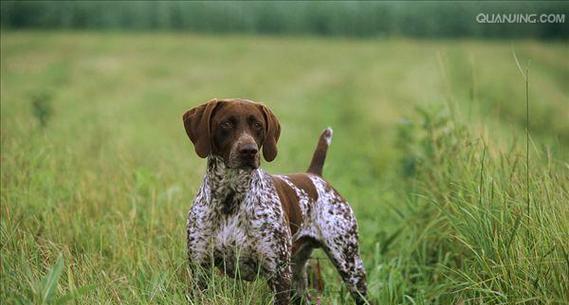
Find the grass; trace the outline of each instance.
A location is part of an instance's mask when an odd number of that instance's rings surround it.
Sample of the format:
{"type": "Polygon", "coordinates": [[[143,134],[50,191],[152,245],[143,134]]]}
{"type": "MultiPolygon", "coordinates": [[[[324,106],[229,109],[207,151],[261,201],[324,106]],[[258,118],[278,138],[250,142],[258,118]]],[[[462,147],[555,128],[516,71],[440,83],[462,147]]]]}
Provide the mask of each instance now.
{"type": "MultiPolygon", "coordinates": [[[[324,174],[353,205],[360,224],[361,250],[368,274],[371,299],[378,304],[569,304],[569,107],[567,43],[477,41],[347,40],[170,34],[133,34],[82,32],[1,32],[1,259],[0,299],[3,304],[187,304],[186,294],[193,284],[186,271],[185,238],[185,216],[204,172],[204,161],[198,158],[185,134],[180,117],[185,110],[214,97],[247,97],[267,103],[279,117],[283,128],[277,160],[263,166],[271,172],[292,172],[306,169],[320,130],[332,125],[335,135],[324,174]],[[526,163],[526,125],[525,84],[512,55],[513,46],[522,65],[531,60],[529,86],[530,134],[530,161],[526,163]]],[[[245,284],[215,275],[206,296],[193,304],[270,304],[272,298],[263,280],[245,284]]],[[[321,304],[347,304],[351,301],[331,265],[323,262],[325,288],[321,304]]]]}

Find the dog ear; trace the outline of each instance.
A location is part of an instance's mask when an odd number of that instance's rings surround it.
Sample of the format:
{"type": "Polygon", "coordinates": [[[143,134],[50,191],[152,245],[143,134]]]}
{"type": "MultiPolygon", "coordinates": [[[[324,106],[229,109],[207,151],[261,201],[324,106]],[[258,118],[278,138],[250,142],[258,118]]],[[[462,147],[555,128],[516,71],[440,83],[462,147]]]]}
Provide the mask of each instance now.
{"type": "Polygon", "coordinates": [[[212,99],[206,103],[186,111],[183,116],[184,127],[188,136],[194,145],[195,151],[199,157],[204,158],[210,154],[211,148],[211,126],[210,121],[215,108],[220,102],[216,99],[212,99]]]}
{"type": "Polygon", "coordinates": [[[278,151],[276,146],[280,135],[280,124],[278,120],[271,110],[267,107],[263,105],[260,105],[265,118],[266,124],[266,128],[265,139],[263,145],[263,155],[266,161],[270,162],[274,160],[276,156],[278,151]]]}

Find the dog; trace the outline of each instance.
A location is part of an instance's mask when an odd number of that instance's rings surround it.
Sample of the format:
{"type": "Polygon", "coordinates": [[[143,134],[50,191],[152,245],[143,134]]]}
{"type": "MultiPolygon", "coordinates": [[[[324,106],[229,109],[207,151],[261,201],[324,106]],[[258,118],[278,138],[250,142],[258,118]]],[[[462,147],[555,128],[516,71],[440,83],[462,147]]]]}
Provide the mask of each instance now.
{"type": "Polygon", "coordinates": [[[212,99],[206,103],[189,110],[183,114],[184,127],[198,157],[207,158],[207,170],[188,215],[187,226],[187,249],[191,273],[196,276],[199,289],[204,290],[207,286],[203,270],[207,270],[215,266],[228,276],[250,281],[260,276],[265,277],[274,295],[274,305],[290,304],[291,296],[296,304],[310,299],[307,289],[306,264],[314,248],[322,248],[334,265],[357,304],[366,304],[366,274],[359,252],[357,222],[350,205],[321,175],[328,148],[332,139],[332,129],[326,128],[321,135],[307,172],[287,175],[271,175],[259,168],[261,161],[260,152],[268,163],[277,157],[277,145],[281,130],[279,122],[271,110],[263,104],[244,99],[212,99]]]}

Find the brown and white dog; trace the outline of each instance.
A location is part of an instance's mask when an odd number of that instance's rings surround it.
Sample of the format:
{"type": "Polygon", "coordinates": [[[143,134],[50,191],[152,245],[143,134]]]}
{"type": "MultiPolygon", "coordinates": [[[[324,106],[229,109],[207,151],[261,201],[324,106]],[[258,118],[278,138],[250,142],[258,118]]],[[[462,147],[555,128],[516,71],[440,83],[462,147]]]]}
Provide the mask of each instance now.
{"type": "Polygon", "coordinates": [[[213,99],[186,112],[183,116],[185,128],[198,156],[207,159],[207,171],[188,215],[187,230],[187,247],[191,270],[196,276],[201,289],[207,284],[198,271],[215,265],[228,275],[250,281],[259,276],[266,277],[270,287],[275,294],[274,304],[289,304],[292,289],[294,300],[308,300],[306,273],[306,263],[313,249],[321,247],[332,261],[355,300],[357,304],[364,304],[367,291],[364,266],[359,254],[357,224],[351,207],[332,186],[321,177],[327,150],[332,138],[332,130],[328,128],[322,133],[307,172],[288,175],[271,175],[260,169],[260,149],[267,162],[274,160],[277,154],[277,144],[280,134],[280,125],[274,114],[264,105],[243,99],[213,99]]]}

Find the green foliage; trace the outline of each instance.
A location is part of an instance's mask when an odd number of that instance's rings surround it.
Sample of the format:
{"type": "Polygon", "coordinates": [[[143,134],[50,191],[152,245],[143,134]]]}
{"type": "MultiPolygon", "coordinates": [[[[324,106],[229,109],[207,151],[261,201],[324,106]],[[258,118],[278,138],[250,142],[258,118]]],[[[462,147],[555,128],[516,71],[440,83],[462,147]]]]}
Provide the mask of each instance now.
{"type": "Polygon", "coordinates": [[[394,2],[344,1],[325,2],[293,1],[242,2],[234,1],[207,2],[197,1],[2,1],[2,26],[13,28],[106,29],[154,30],[188,30],[196,32],[286,34],[301,34],[362,37],[402,36],[419,37],[533,37],[545,39],[569,37],[566,24],[478,24],[475,17],[481,13],[506,14],[510,13],[547,14],[552,13],[569,15],[569,5],[562,2],[531,2],[523,1],[501,2],[469,2],[455,3],[433,2],[414,3],[394,2]]]}
{"type": "Polygon", "coordinates": [[[437,112],[421,110],[424,134],[420,141],[421,162],[418,168],[411,191],[417,193],[411,200],[425,208],[419,213],[429,221],[435,221],[436,226],[420,224],[418,229],[423,229],[420,250],[412,254],[413,259],[438,264],[449,285],[449,302],[470,302],[488,304],[515,304],[530,301],[530,303],[562,304],[569,300],[569,269],[565,255],[567,246],[566,233],[569,228],[566,220],[569,213],[563,206],[569,197],[566,187],[569,174],[566,168],[542,167],[556,161],[551,159],[541,160],[537,156],[533,159],[530,168],[530,189],[526,189],[525,172],[527,164],[521,165],[521,157],[526,153],[518,147],[507,154],[498,150],[493,151],[483,142],[472,142],[475,138],[458,123],[458,129],[449,117],[437,112]],[[530,211],[526,210],[526,192],[531,194],[530,211]]]}
{"type": "MultiPolygon", "coordinates": [[[[525,41],[506,42],[386,40],[382,41],[234,36],[217,37],[176,34],[65,32],[3,32],[1,38],[1,97],[0,282],[0,301],[9,304],[188,304],[187,294],[194,291],[193,279],[186,268],[185,233],[186,213],[204,172],[204,161],[196,156],[182,126],[181,115],[186,110],[213,97],[247,97],[267,103],[279,117],[283,129],[277,160],[262,166],[272,173],[304,171],[322,128],[332,126],[335,134],[323,175],[351,202],[358,217],[362,256],[368,273],[371,299],[378,304],[568,304],[569,165],[569,139],[566,43],[525,41]],[[524,64],[530,58],[530,163],[525,164],[525,87],[512,56],[512,46],[524,64]],[[51,116],[43,133],[38,132],[28,92],[49,88],[51,116]],[[527,212],[526,168],[530,174],[530,208],[527,212]]],[[[250,283],[230,280],[209,269],[210,289],[190,299],[190,304],[271,304],[272,297],[263,279],[250,283]]],[[[350,304],[351,300],[332,266],[322,259],[325,288],[320,304],[350,304]]],[[[317,250],[314,256],[324,258],[325,254],[317,250]]]]}
{"type": "Polygon", "coordinates": [[[47,125],[48,121],[52,114],[51,97],[48,93],[42,92],[43,93],[38,93],[32,96],[32,100],[31,104],[32,108],[32,113],[39,123],[41,127],[45,127],[47,125]]]}

